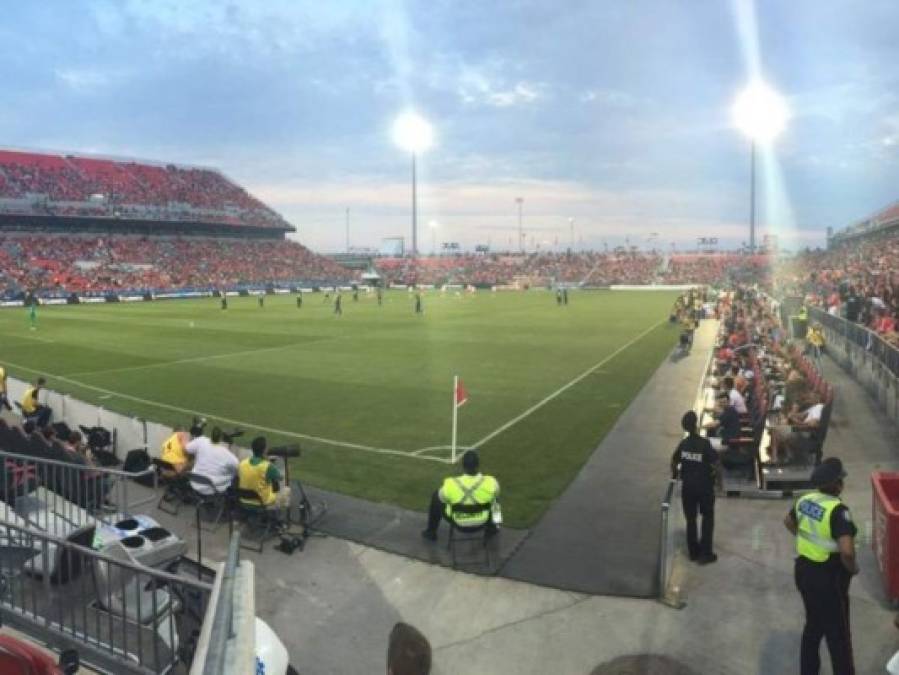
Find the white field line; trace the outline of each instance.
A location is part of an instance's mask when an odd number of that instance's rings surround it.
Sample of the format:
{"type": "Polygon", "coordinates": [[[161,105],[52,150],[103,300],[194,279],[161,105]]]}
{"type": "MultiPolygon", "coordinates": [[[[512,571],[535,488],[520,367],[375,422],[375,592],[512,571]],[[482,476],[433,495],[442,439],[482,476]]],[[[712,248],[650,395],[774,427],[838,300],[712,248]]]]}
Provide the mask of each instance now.
{"type": "Polygon", "coordinates": [[[478,448],[521,421],[593,373],[648,334],[668,320],[664,319],[651,326],[604,358],[564,385],[514,418],[510,420],[495,430],[471,445],[471,447],[478,448]]]}
{"type": "Polygon", "coordinates": [[[232,425],[248,428],[289,437],[314,441],[329,445],[379,454],[400,456],[441,463],[449,463],[449,460],[424,455],[418,456],[409,451],[403,451],[394,449],[382,448],[325,438],[317,436],[263,426],[256,423],[228,418],[215,413],[200,411],[142,398],[95,386],[66,377],[5,361],[8,366],[78,386],[99,393],[153,407],[172,411],[188,415],[213,419],[232,425]]]}
{"type": "Polygon", "coordinates": [[[72,376],[79,376],[99,374],[118,373],[164,367],[168,366],[202,362],[225,358],[251,355],[269,352],[306,344],[317,341],[313,340],[263,348],[195,357],[190,358],[139,365],[89,371],[82,371],[68,374],[72,376]]]}

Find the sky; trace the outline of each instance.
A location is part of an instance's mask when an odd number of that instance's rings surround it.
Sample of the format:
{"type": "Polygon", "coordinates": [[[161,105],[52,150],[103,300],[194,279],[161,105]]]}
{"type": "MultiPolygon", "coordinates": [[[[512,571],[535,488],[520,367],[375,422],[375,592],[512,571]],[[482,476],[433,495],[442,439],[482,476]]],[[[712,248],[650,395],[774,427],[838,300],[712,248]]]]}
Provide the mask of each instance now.
{"type": "Polygon", "coordinates": [[[418,158],[420,251],[445,241],[503,249],[517,246],[518,197],[529,250],[631,245],[682,250],[695,247],[697,237],[718,237],[723,248],[748,241],[750,145],[731,121],[731,103],[750,78],[760,75],[786,98],[792,115],[784,134],[758,154],[758,231],[777,235],[784,248],[824,245],[826,227],[842,228],[899,199],[899,42],[899,4],[891,0],[627,0],[406,1],[194,0],[0,0],[1,146],[104,154],[216,167],[276,209],[296,227],[298,240],[323,253],[345,250],[348,208],[351,246],[378,248],[386,237],[411,237],[411,160],[391,139],[391,124],[399,112],[414,108],[433,124],[436,144],[418,158]]]}

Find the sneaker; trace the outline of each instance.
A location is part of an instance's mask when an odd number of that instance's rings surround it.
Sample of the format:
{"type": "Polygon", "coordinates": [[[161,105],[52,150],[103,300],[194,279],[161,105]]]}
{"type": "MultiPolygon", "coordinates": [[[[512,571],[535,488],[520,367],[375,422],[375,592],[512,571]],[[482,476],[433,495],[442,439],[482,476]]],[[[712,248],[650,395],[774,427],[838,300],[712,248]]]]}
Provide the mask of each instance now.
{"type": "Polygon", "coordinates": [[[697,562],[701,565],[705,565],[710,564],[716,562],[718,558],[716,554],[713,553],[708,555],[704,555],[698,558],[697,562]]]}
{"type": "Polygon", "coordinates": [[[433,531],[426,529],[421,532],[421,537],[429,541],[436,542],[437,540],[437,533],[433,531]]]}
{"type": "Polygon", "coordinates": [[[689,553],[689,559],[691,562],[695,562],[699,559],[699,555],[696,553],[689,553]]]}

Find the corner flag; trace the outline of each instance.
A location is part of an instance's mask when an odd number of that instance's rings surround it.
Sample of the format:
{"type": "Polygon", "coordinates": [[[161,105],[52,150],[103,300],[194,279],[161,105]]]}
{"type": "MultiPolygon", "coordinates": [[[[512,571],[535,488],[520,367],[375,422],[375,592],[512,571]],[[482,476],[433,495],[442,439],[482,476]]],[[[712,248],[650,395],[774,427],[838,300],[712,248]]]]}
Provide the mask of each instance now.
{"type": "Polygon", "coordinates": [[[463,405],[467,402],[468,398],[467,392],[463,384],[462,380],[457,377],[455,379],[455,405],[458,407],[463,405]]]}

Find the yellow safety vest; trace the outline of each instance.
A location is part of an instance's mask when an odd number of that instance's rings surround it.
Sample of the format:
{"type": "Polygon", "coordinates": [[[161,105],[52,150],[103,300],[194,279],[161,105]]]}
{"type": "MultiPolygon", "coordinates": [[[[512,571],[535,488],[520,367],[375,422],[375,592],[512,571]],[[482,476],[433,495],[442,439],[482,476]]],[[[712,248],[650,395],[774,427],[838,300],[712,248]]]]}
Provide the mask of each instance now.
{"type": "Polygon", "coordinates": [[[491,505],[497,497],[499,492],[499,485],[494,477],[479,474],[473,476],[464,474],[460,476],[445,479],[440,490],[441,499],[446,505],[445,514],[454,520],[457,525],[464,527],[476,527],[485,524],[491,515],[489,507],[480,513],[471,514],[461,513],[453,514],[451,506],[459,504],[470,505],[491,505]]]}
{"type": "MultiPolygon", "coordinates": [[[[267,479],[268,470],[271,464],[268,460],[262,460],[255,464],[251,464],[251,457],[241,461],[238,468],[239,488],[243,490],[250,490],[256,493],[264,505],[268,506],[274,503],[276,499],[276,495],[267,479]]],[[[241,500],[241,502],[249,506],[258,505],[252,502],[241,500]]]]}
{"type": "Polygon", "coordinates": [[[27,389],[21,402],[22,410],[24,414],[29,415],[33,413],[37,410],[37,404],[36,387],[31,386],[27,389]]]}
{"type": "Polygon", "coordinates": [[[812,492],[798,499],[794,508],[797,524],[796,550],[797,554],[812,561],[821,563],[826,562],[831,554],[838,552],[838,546],[831,533],[831,517],[833,510],[842,502],[836,497],[819,492],[812,492]]]}
{"type": "Polygon", "coordinates": [[[0,367],[0,394],[6,394],[6,374],[4,368],[0,367]]]}
{"type": "Polygon", "coordinates": [[[808,311],[806,307],[802,306],[799,311],[798,316],[799,320],[802,321],[807,321],[808,319],[808,311]]]}

